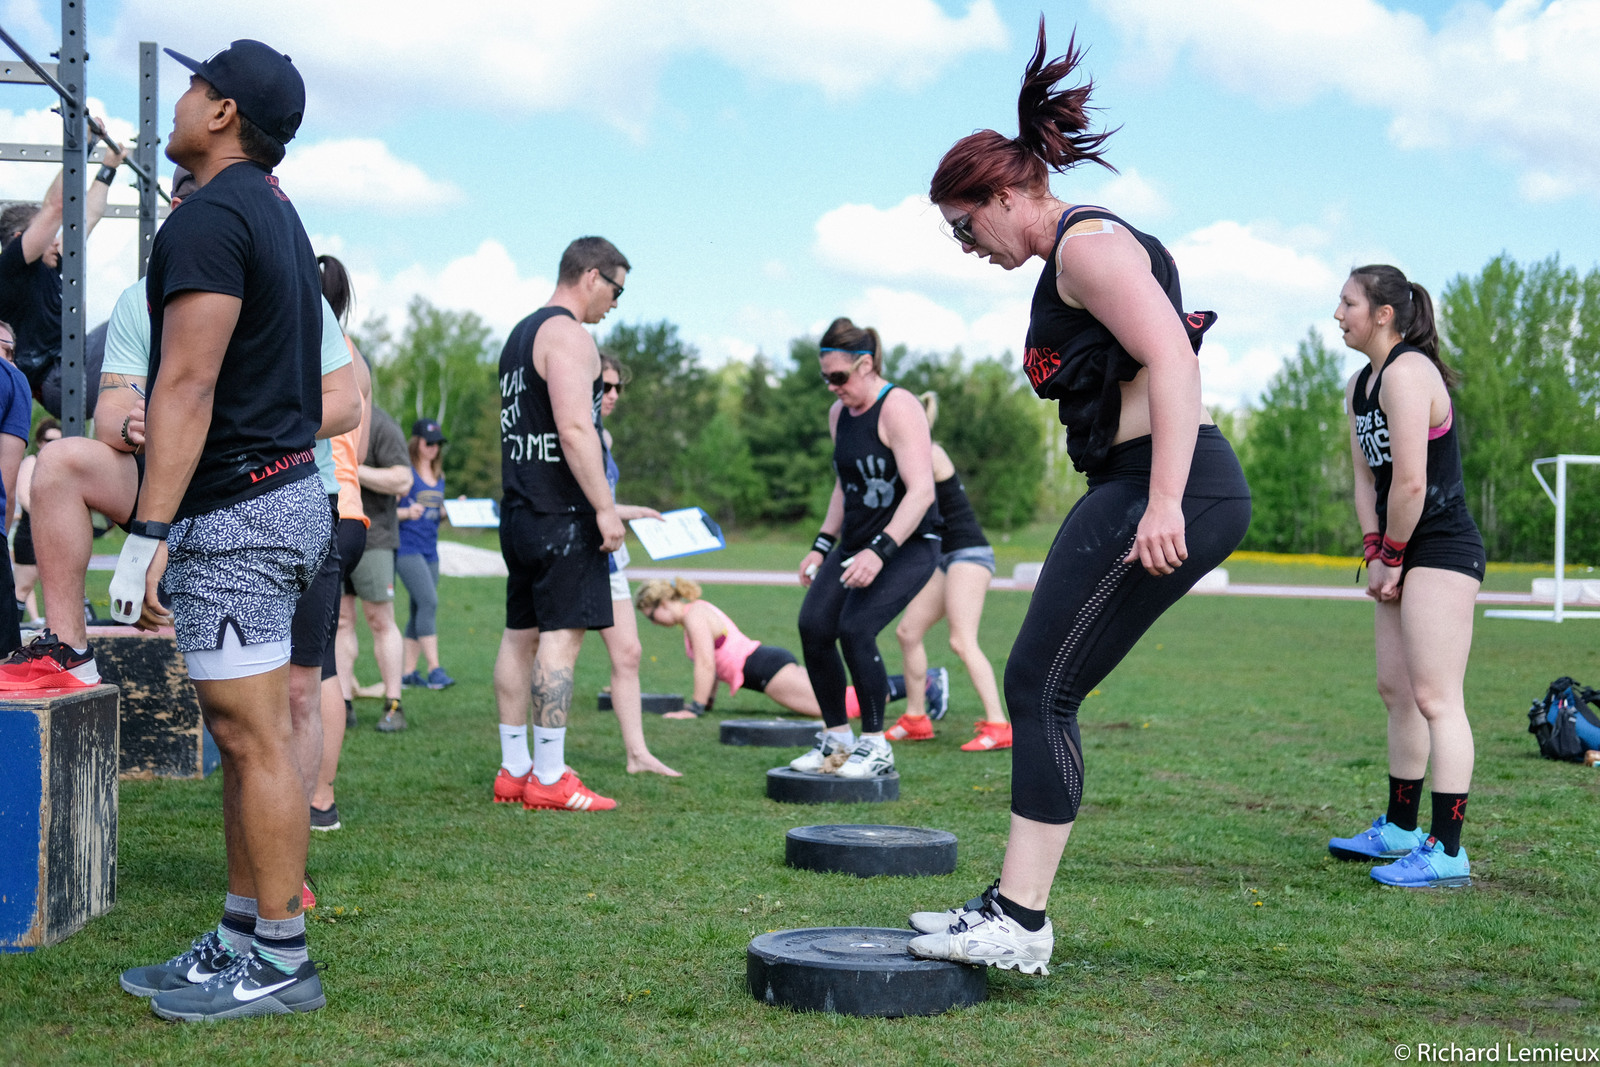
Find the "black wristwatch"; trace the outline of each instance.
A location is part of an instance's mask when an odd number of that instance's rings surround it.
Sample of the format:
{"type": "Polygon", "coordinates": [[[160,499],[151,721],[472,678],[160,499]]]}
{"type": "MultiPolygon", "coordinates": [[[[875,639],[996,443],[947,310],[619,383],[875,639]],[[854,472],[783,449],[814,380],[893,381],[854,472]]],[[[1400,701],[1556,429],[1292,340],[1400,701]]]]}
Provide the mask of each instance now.
{"type": "Polygon", "coordinates": [[[168,536],[170,529],[170,523],[135,520],[128,523],[127,530],[130,535],[139,536],[161,541],[165,541],[168,536]]]}

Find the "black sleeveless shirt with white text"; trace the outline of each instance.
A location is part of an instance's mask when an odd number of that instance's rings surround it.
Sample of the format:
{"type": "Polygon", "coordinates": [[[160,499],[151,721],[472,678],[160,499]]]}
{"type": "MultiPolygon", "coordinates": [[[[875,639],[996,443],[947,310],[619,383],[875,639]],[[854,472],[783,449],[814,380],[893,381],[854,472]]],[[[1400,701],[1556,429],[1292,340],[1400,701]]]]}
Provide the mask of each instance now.
{"type": "MultiPolygon", "coordinates": [[[[873,404],[859,416],[851,414],[848,407],[841,407],[835,433],[833,464],[844,498],[844,514],[840,549],[847,557],[861,550],[888,525],[905,494],[905,484],[899,475],[894,453],[879,439],[878,428],[883,404],[894,386],[886,385],[873,404]]],[[[931,537],[938,519],[937,504],[930,506],[911,537],[931,537]]]]}
{"type": "Polygon", "coordinates": [[[1153,276],[1163,289],[1184,326],[1194,351],[1198,353],[1202,335],[1216,319],[1214,312],[1183,313],[1180,283],[1175,262],[1159,240],[1138,230],[1104,209],[1091,207],[1065,211],[1057,226],[1056,239],[1034,292],[1025,346],[1024,369],[1039,398],[1058,401],[1060,422],[1067,428],[1067,449],[1077,471],[1090,472],[1103,463],[1114,440],[1120,420],[1121,384],[1132,380],[1143,367],[1090,311],[1067,304],[1057,290],[1056,256],[1068,224],[1103,218],[1125,228],[1147,251],[1153,276]]]}
{"type": "MultiPolygon", "coordinates": [[[[1448,427],[1442,433],[1430,429],[1427,449],[1425,493],[1422,510],[1411,538],[1436,532],[1455,532],[1465,523],[1473,523],[1466,508],[1464,485],[1456,423],[1452,406],[1448,427]]],[[[1426,354],[1414,346],[1401,341],[1392,349],[1368,392],[1372,369],[1370,363],[1359,372],[1350,401],[1358,442],[1373,473],[1376,492],[1376,508],[1381,531],[1386,530],[1388,502],[1393,476],[1393,465],[1388,418],[1380,403],[1384,372],[1403,352],[1416,352],[1426,358],[1426,354]]]]}
{"type": "MultiPolygon", "coordinates": [[[[558,315],[574,318],[568,310],[558,307],[544,307],[523,319],[511,332],[500,357],[499,376],[501,396],[500,420],[502,452],[503,509],[519,506],[541,513],[594,513],[594,508],[579,485],[562,452],[547,383],[537,372],[531,359],[535,337],[542,324],[558,315]]],[[[599,437],[602,377],[595,378],[593,386],[593,420],[599,437]]]]}

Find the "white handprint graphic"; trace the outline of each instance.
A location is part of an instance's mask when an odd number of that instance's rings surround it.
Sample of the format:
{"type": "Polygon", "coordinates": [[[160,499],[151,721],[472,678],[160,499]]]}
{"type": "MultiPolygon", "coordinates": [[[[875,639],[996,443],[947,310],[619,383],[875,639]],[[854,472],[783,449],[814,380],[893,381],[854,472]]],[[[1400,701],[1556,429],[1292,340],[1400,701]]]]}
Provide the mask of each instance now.
{"type": "Polygon", "coordinates": [[[870,456],[854,461],[866,485],[863,501],[864,505],[870,508],[887,507],[893,500],[897,475],[891,475],[888,481],[883,478],[888,466],[887,459],[875,456],[870,456]]]}

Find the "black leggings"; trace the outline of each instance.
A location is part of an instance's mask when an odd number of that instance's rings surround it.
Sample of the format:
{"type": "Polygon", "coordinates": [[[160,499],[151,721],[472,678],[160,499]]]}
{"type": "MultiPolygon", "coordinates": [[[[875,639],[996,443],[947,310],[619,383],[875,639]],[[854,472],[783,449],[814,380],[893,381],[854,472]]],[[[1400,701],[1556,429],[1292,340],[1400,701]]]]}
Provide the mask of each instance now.
{"type": "Polygon", "coordinates": [[[1014,730],[1012,813],[1040,823],[1062,824],[1074,821],[1082,798],[1083,766],[1077,715],[1082,699],[1115,668],[1159,616],[1237,547],[1247,529],[1250,513],[1248,488],[1231,448],[1215,428],[1203,427],[1182,504],[1188,559],[1170,576],[1155,577],[1138,564],[1121,562],[1131,549],[1148,500],[1150,445],[1148,436],[1115,446],[1103,470],[1090,478],[1088,491],[1073,507],[1055,538],[1006,666],[1004,688],[1014,730]]]}
{"type": "Polygon", "coordinates": [[[877,636],[910,602],[930,578],[938,563],[939,541],[915,537],[897,551],[871,584],[863,588],[848,588],[839,583],[845,553],[837,547],[827,555],[806,594],[798,620],[805,665],[827,727],[843,728],[847,723],[845,666],[849,671],[861,709],[861,724],[863,733],[882,732],[889,688],[888,677],[877,646],[877,636]]]}

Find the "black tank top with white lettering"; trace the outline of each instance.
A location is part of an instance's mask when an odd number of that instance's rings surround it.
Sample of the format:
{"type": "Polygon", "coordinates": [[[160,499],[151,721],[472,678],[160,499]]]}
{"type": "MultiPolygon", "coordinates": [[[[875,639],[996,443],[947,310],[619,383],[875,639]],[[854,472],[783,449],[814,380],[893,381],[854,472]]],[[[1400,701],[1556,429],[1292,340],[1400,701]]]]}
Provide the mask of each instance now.
{"type": "Polygon", "coordinates": [[[1143,367],[1088,309],[1067,305],[1057,289],[1056,255],[1069,223],[1103,219],[1123,227],[1145,248],[1152,274],[1167,296],[1186,331],[1193,350],[1198,354],[1202,334],[1217,320],[1213,311],[1184,313],[1176,263],[1158,239],[1141,232],[1101,207],[1068,209],[1057,223],[1056,239],[1034,292],[1025,344],[1024,369],[1038,397],[1059,402],[1059,420],[1067,428],[1067,449],[1077,471],[1090,472],[1105,462],[1120,423],[1121,383],[1131,381],[1143,367]]]}
{"type": "MultiPolygon", "coordinates": [[[[1402,342],[1393,348],[1380,369],[1369,395],[1367,386],[1371,376],[1371,365],[1361,368],[1350,401],[1358,441],[1374,477],[1380,532],[1387,529],[1388,498],[1394,476],[1388,417],[1380,405],[1384,371],[1404,352],[1416,352],[1426,358],[1426,354],[1415,346],[1402,342]]],[[[1431,429],[1427,446],[1426,485],[1423,509],[1410,539],[1439,530],[1454,531],[1464,519],[1471,523],[1465,504],[1464,482],[1453,405],[1448,423],[1443,433],[1431,429]]]]}
{"type": "MultiPolygon", "coordinates": [[[[883,404],[893,388],[893,384],[885,386],[873,404],[859,416],[851,414],[847,407],[841,408],[835,432],[833,464],[844,498],[844,514],[840,548],[847,557],[861,550],[888,525],[905,494],[905,484],[899,475],[894,453],[880,439],[878,429],[883,404]]],[[[938,520],[937,504],[929,507],[911,537],[935,537],[934,528],[938,520]]]]}
{"type": "MultiPolygon", "coordinates": [[[[499,374],[501,397],[500,418],[502,453],[503,508],[522,507],[541,513],[594,513],[594,508],[578,484],[562,452],[547,383],[536,371],[531,357],[535,336],[544,323],[558,315],[574,318],[564,307],[544,307],[523,319],[510,333],[500,357],[499,374]]],[[[597,376],[593,385],[593,421],[599,434],[602,379],[597,376]]]]}

